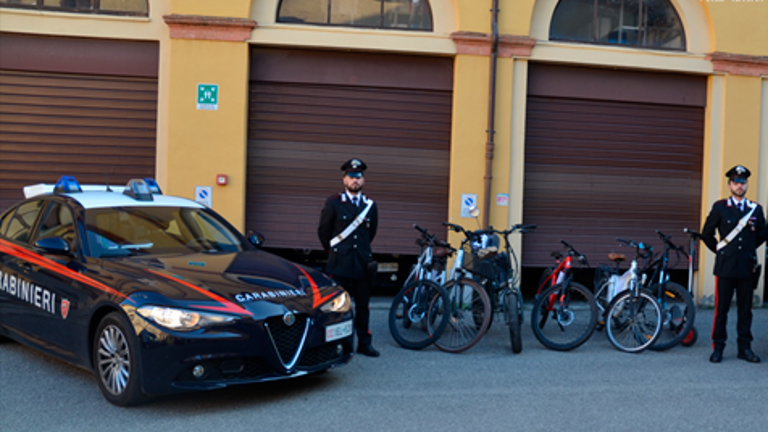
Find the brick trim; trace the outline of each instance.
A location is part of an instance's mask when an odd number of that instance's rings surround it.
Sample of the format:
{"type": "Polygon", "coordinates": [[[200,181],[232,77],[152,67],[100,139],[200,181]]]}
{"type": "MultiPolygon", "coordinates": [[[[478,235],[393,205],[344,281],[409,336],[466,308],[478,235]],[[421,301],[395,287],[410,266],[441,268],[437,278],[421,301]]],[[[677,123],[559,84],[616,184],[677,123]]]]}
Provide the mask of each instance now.
{"type": "Polygon", "coordinates": [[[734,75],[757,76],[768,76],[768,57],[762,57],[738,54],[733,54],[721,52],[714,52],[707,55],[706,59],[712,62],[713,66],[713,71],[718,72],[724,72],[734,75]]]}
{"type": "MultiPolygon", "coordinates": [[[[455,32],[450,35],[456,46],[458,54],[489,56],[491,53],[491,35],[486,33],[472,32],[455,32]]],[[[525,36],[509,35],[499,35],[498,55],[501,57],[529,57],[533,48],[536,43],[536,39],[525,36]]]]}
{"type": "Polygon", "coordinates": [[[162,16],[168,26],[170,31],[170,38],[175,39],[213,40],[220,41],[233,41],[242,42],[250,39],[251,31],[257,27],[257,23],[251,19],[187,15],[174,14],[162,16]]]}

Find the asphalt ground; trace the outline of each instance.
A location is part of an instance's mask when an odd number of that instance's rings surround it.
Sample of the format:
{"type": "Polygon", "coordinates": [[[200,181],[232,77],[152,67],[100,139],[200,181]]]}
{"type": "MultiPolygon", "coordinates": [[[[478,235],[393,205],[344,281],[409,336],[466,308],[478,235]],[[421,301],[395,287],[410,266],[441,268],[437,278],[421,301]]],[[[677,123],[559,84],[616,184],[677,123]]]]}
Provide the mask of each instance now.
{"type": "MultiPolygon", "coordinates": [[[[213,430],[244,431],[463,431],[561,430],[574,431],[650,431],[767,430],[768,362],[752,364],[736,359],[735,343],[728,344],[722,364],[708,363],[711,348],[708,339],[713,310],[697,310],[697,327],[702,335],[695,347],[677,347],[665,352],[622,353],[614,349],[602,332],[597,332],[584,345],[571,352],[555,352],[542,347],[531,333],[528,309],[525,317],[522,354],[512,355],[506,327],[499,316],[481,343],[461,354],[446,354],[432,346],[420,351],[403,350],[392,340],[387,326],[388,298],[372,299],[372,328],[375,346],[383,353],[380,358],[355,357],[349,365],[318,376],[158,398],[143,406],[125,409],[111,406],[102,397],[91,374],[14,343],[0,343],[0,431],[105,431],[204,431],[213,430]]],[[[768,309],[755,309],[753,350],[768,361],[768,309]]],[[[729,314],[729,333],[734,339],[735,314],[729,314]]]]}

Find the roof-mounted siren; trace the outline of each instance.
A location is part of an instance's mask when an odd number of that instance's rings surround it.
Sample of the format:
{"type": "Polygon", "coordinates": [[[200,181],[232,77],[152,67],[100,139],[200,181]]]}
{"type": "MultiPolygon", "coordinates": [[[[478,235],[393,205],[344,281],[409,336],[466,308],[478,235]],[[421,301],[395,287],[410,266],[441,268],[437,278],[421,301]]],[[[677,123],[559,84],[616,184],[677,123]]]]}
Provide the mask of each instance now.
{"type": "Polygon", "coordinates": [[[72,176],[67,176],[65,175],[60,178],[54,187],[54,194],[82,192],[82,188],[77,180],[72,176]]]}
{"type": "Polygon", "coordinates": [[[145,181],[153,195],[161,195],[163,194],[158,184],[154,179],[150,178],[144,178],[143,180],[145,181]]]}
{"type": "Polygon", "coordinates": [[[128,196],[138,201],[153,201],[152,191],[150,187],[144,179],[131,179],[127,184],[123,192],[123,194],[128,196]]]}

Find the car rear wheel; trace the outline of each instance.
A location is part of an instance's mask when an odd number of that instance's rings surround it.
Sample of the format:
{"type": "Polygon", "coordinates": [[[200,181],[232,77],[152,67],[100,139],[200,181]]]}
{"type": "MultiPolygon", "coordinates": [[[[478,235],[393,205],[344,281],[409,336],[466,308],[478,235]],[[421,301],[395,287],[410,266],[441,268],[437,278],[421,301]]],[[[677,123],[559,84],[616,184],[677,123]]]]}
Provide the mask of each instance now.
{"type": "Polygon", "coordinates": [[[93,345],[93,363],[100,389],[110,403],[120,406],[136,405],[146,400],[146,396],[141,392],[141,370],[138,359],[138,345],[135,334],[131,331],[132,327],[126,318],[118,312],[112,312],[102,319],[95,334],[93,345]]]}

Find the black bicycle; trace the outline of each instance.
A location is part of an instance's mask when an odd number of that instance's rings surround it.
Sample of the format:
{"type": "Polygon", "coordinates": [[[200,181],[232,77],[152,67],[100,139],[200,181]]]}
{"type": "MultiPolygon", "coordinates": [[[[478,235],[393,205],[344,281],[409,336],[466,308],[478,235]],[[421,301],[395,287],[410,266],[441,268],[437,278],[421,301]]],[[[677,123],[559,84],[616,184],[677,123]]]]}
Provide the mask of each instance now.
{"type": "Polygon", "coordinates": [[[402,289],[396,295],[390,308],[389,317],[389,326],[391,334],[397,343],[408,349],[422,349],[430,345],[439,339],[448,324],[449,315],[441,312],[449,303],[448,295],[442,284],[444,277],[447,259],[454,251],[450,244],[439,240],[425,229],[415,225],[414,226],[422,235],[416,242],[421,248],[419,259],[402,289]]]}

